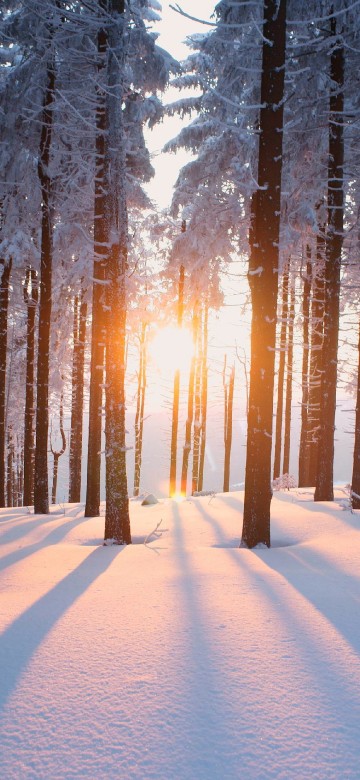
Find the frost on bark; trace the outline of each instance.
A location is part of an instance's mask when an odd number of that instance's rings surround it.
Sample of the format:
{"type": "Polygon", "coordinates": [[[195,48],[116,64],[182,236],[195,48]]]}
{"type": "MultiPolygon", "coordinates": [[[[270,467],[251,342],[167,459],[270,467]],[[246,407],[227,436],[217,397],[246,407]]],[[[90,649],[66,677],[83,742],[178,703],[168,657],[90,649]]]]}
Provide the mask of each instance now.
{"type": "Polygon", "coordinates": [[[45,514],[49,513],[48,468],[47,450],[48,446],[49,412],[49,357],[50,343],[52,278],[53,240],[52,211],[51,194],[52,184],[49,172],[49,165],[53,126],[53,107],[55,84],[55,63],[51,61],[47,70],[47,83],[45,89],[41,122],[41,133],[38,166],[38,174],[41,188],[42,202],[40,284],[38,344],[37,381],[36,434],[34,484],[34,512],[45,514]]]}
{"type": "Polygon", "coordinates": [[[295,286],[293,281],[290,293],[290,301],[288,329],[287,344],[287,361],[286,366],[287,370],[286,379],[286,395],[285,404],[284,427],[284,442],[283,465],[282,474],[289,474],[290,464],[291,423],[292,411],[292,392],[293,370],[294,333],[295,305],[295,286]]]}
{"type": "MultiPolygon", "coordinates": [[[[180,369],[178,368],[175,372],[174,378],[173,395],[172,425],[171,434],[170,466],[169,493],[171,498],[176,492],[177,451],[179,411],[180,389],[180,369]]],[[[184,301],[184,267],[182,264],[179,269],[178,300],[177,322],[178,328],[182,328],[184,301]]],[[[182,232],[186,231],[186,224],[183,220],[182,227],[182,232]]]]}
{"type": "Polygon", "coordinates": [[[125,144],[122,111],[122,66],[124,54],[123,47],[124,2],[120,0],[113,0],[112,7],[114,23],[109,31],[108,71],[107,88],[107,116],[109,169],[108,176],[107,215],[109,229],[108,238],[108,254],[106,268],[106,383],[105,428],[106,488],[105,543],[130,544],[131,540],[126,464],[125,388],[126,311],[127,313],[126,287],[128,227],[126,195],[126,167],[125,144]]]}
{"type": "Polygon", "coordinates": [[[307,247],[307,255],[306,272],[304,277],[302,307],[303,331],[302,377],[301,423],[301,427],[299,451],[299,466],[298,487],[304,487],[309,485],[309,390],[309,357],[310,353],[309,342],[309,327],[310,301],[312,278],[311,247],[307,247]]]}
{"type": "Polygon", "coordinates": [[[355,440],[354,445],[353,466],[351,488],[351,503],[353,509],[360,509],[360,326],[359,328],[358,356],[359,354],[358,371],[356,403],[355,428],[355,440]]]}
{"type": "Polygon", "coordinates": [[[343,90],[344,80],[344,49],[342,40],[337,31],[336,17],[332,16],[331,24],[332,49],[330,63],[329,147],[328,178],[328,220],[326,241],[324,335],[322,354],[321,410],[317,477],[314,497],[316,501],[332,501],[334,497],[333,488],[334,435],[335,429],[338,339],[339,329],[340,280],[343,233],[344,188],[343,177],[344,149],[344,94],[343,90]]]}
{"type": "Polygon", "coordinates": [[[279,353],[278,378],[277,385],[277,408],[276,415],[275,438],[274,464],[273,469],[273,479],[277,479],[280,475],[282,442],[283,414],[284,385],[285,371],[286,345],[288,310],[289,274],[289,263],[287,263],[284,269],[282,284],[282,294],[280,326],[279,353]]]}
{"type": "Polygon", "coordinates": [[[74,299],[73,343],[72,386],[70,439],[69,466],[69,502],[76,503],[80,502],[81,488],[81,471],[82,449],[83,419],[84,373],[85,341],[86,329],[87,304],[83,292],[74,299]]]}
{"type": "Polygon", "coordinates": [[[0,280],[0,507],[5,507],[5,465],[6,443],[6,374],[7,352],[8,318],[9,295],[10,281],[12,263],[11,258],[8,263],[2,262],[2,268],[0,280]]]}
{"type": "MultiPolygon", "coordinates": [[[[96,131],[95,154],[94,209],[94,255],[93,278],[91,345],[89,403],[89,416],[87,470],[87,479],[85,517],[99,516],[100,510],[101,435],[102,429],[103,382],[104,374],[105,336],[104,309],[105,301],[105,279],[107,230],[106,215],[107,175],[106,142],[106,90],[104,85],[107,45],[107,31],[102,27],[98,32],[97,47],[98,56],[97,73],[98,83],[96,93],[96,131]]],[[[102,7],[104,3],[100,2],[98,6],[102,7]]]]}
{"type": "Polygon", "coordinates": [[[264,17],[262,55],[261,100],[259,132],[258,189],[253,195],[251,210],[249,277],[252,304],[251,359],[247,445],[246,462],[244,512],[241,546],[252,548],[260,543],[270,547],[271,464],[273,402],[279,251],[280,206],[281,194],[283,107],[286,34],[286,0],[264,2],[264,17]]]}
{"type": "Polygon", "coordinates": [[[27,308],[27,334],[26,357],[26,379],[25,402],[24,439],[24,453],[23,500],[25,506],[33,505],[34,478],[34,394],[35,364],[35,323],[36,311],[38,300],[38,289],[37,274],[35,270],[27,267],[23,294],[25,304],[27,308]]]}

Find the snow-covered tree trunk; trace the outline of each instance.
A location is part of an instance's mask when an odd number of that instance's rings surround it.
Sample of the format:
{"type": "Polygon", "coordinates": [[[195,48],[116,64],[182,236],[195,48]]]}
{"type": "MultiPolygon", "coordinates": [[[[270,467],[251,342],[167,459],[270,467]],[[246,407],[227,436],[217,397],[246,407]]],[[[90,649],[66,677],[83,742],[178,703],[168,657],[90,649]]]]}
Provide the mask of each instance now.
{"type": "Polygon", "coordinates": [[[53,108],[55,85],[55,66],[53,56],[47,68],[47,81],[44,93],[38,166],[38,174],[41,188],[42,202],[40,284],[38,342],[37,387],[35,465],[34,478],[34,512],[47,514],[49,510],[48,477],[48,459],[47,455],[48,445],[49,413],[49,364],[52,293],[53,230],[51,197],[52,193],[52,184],[49,171],[49,166],[53,129],[53,108]]]}
{"type": "Polygon", "coordinates": [[[289,262],[287,262],[283,272],[282,285],[281,319],[279,345],[279,359],[277,389],[277,406],[276,415],[275,438],[274,463],[273,468],[273,479],[277,479],[280,475],[281,454],[282,446],[283,410],[284,388],[286,348],[287,323],[288,313],[289,272],[289,262]]]}
{"type": "MultiPolygon", "coordinates": [[[[171,438],[170,461],[169,494],[171,498],[176,492],[177,451],[179,411],[180,389],[180,369],[176,369],[174,377],[173,398],[172,421],[171,438]]],[[[180,264],[179,273],[178,298],[177,322],[178,328],[182,328],[184,300],[184,266],[180,264]]],[[[182,232],[185,232],[186,226],[185,220],[182,224],[182,232]]]]}
{"type": "Polygon", "coordinates": [[[355,434],[352,475],[351,490],[351,503],[353,509],[360,509],[360,325],[359,330],[358,355],[359,355],[357,384],[356,405],[355,428],[355,434]]]}
{"type": "Polygon", "coordinates": [[[207,300],[204,307],[203,330],[203,336],[201,378],[201,435],[200,452],[199,469],[198,490],[203,491],[204,468],[205,460],[206,442],[207,420],[208,388],[208,367],[207,363],[208,343],[208,320],[209,308],[207,300]]]}
{"type": "MultiPolygon", "coordinates": [[[[185,441],[183,451],[181,478],[181,495],[186,496],[187,490],[188,466],[191,449],[191,439],[194,411],[194,390],[195,382],[196,358],[194,354],[191,361],[189,378],[188,391],[187,416],[185,426],[185,441]]],[[[193,333],[194,351],[196,347],[197,317],[196,306],[193,315],[193,333]]]]}
{"type": "Polygon", "coordinates": [[[325,301],[324,336],[322,353],[321,408],[317,479],[314,499],[317,501],[332,501],[334,496],[333,487],[334,440],[335,425],[338,345],[340,297],[340,276],[343,235],[344,186],[343,175],[344,153],[344,48],[341,35],[337,31],[336,16],[331,18],[331,34],[333,41],[330,63],[330,92],[328,190],[328,221],[326,243],[325,272],[325,301]]]}
{"type": "Polygon", "coordinates": [[[56,503],[57,484],[58,478],[58,464],[60,456],[65,453],[66,445],[66,439],[63,424],[63,396],[61,395],[60,403],[59,420],[59,428],[61,439],[61,445],[60,449],[56,450],[53,447],[52,442],[50,442],[51,452],[53,456],[53,470],[52,493],[52,504],[56,503]]]}
{"type": "Polygon", "coordinates": [[[224,447],[224,464],[223,487],[223,492],[229,492],[230,486],[230,468],[232,443],[233,421],[233,402],[234,394],[235,372],[235,365],[232,366],[228,384],[225,379],[226,361],[225,357],[224,374],[224,447]]]}
{"type": "Polygon", "coordinates": [[[308,406],[309,402],[309,357],[310,353],[309,338],[309,327],[310,301],[312,278],[311,247],[307,247],[307,256],[306,273],[304,278],[302,308],[303,326],[302,383],[301,418],[301,426],[299,452],[299,470],[298,483],[299,487],[304,487],[309,485],[309,412],[308,406]]]}
{"type": "Polygon", "coordinates": [[[241,545],[251,548],[260,543],[270,546],[271,464],[274,378],[278,277],[283,125],[283,112],[286,34],[286,0],[265,0],[262,53],[261,100],[259,132],[258,188],[253,196],[251,210],[249,280],[252,302],[251,361],[243,527],[241,545]]]}
{"type": "Polygon", "coordinates": [[[284,423],[284,442],[283,465],[282,474],[289,474],[290,462],[291,423],[292,409],[292,392],[293,370],[294,333],[295,305],[295,286],[293,281],[291,288],[290,298],[289,316],[287,342],[287,362],[286,366],[287,370],[286,379],[286,393],[284,423]]]}
{"type": "Polygon", "coordinates": [[[143,430],[145,406],[146,383],[147,373],[147,324],[143,321],[141,329],[141,333],[139,341],[139,354],[140,352],[138,379],[136,410],[134,427],[135,429],[135,451],[134,474],[134,482],[133,495],[138,497],[140,489],[140,485],[143,439],[143,430]]]}
{"type": "Polygon", "coordinates": [[[200,312],[198,318],[196,341],[195,347],[196,351],[195,371],[194,392],[194,416],[193,439],[193,451],[192,474],[192,494],[198,490],[199,472],[200,446],[201,420],[201,349],[202,327],[202,320],[200,312]]]}
{"type": "MultiPolygon", "coordinates": [[[[106,90],[103,81],[105,76],[106,56],[108,43],[106,30],[102,27],[98,32],[97,41],[98,63],[97,67],[96,112],[95,171],[94,192],[94,256],[93,279],[91,345],[89,404],[89,418],[85,517],[99,516],[100,508],[101,439],[105,346],[105,326],[104,317],[105,295],[105,278],[107,229],[106,218],[107,176],[106,141],[106,90]]],[[[103,8],[103,1],[99,0],[99,6],[103,8]]]]}
{"type": "Polygon", "coordinates": [[[83,292],[76,296],[74,302],[73,354],[72,375],[72,393],[70,439],[69,466],[69,502],[80,503],[81,487],[81,471],[82,449],[83,419],[84,373],[85,344],[86,328],[87,305],[83,292]]]}
{"type": "Polygon", "coordinates": [[[27,334],[26,357],[26,379],[25,402],[24,435],[24,453],[23,502],[25,506],[33,505],[34,474],[34,399],[35,359],[35,325],[36,309],[38,301],[38,291],[37,274],[35,269],[29,268],[26,271],[24,290],[24,299],[27,309],[27,334]]]}
{"type": "Polygon", "coordinates": [[[324,248],[325,244],[323,233],[324,228],[321,226],[317,241],[317,266],[313,278],[311,302],[311,326],[310,349],[309,384],[308,425],[309,466],[308,477],[308,485],[314,486],[316,482],[318,459],[318,446],[320,423],[321,389],[322,354],[324,310],[324,248]]]}
{"type": "Polygon", "coordinates": [[[124,57],[124,43],[123,28],[124,0],[112,0],[112,10],[116,24],[109,30],[107,117],[109,162],[108,191],[107,197],[109,228],[106,276],[107,283],[106,294],[107,311],[106,322],[106,420],[105,424],[106,490],[105,541],[120,544],[130,544],[131,540],[126,464],[125,391],[125,367],[126,321],[127,304],[126,299],[126,282],[128,238],[127,204],[126,197],[126,170],[125,143],[122,112],[122,86],[123,80],[122,65],[124,57]]]}
{"type": "Polygon", "coordinates": [[[7,353],[8,317],[10,280],[12,261],[7,262],[3,261],[3,267],[0,282],[0,507],[5,507],[5,465],[6,443],[6,375],[7,353]]]}

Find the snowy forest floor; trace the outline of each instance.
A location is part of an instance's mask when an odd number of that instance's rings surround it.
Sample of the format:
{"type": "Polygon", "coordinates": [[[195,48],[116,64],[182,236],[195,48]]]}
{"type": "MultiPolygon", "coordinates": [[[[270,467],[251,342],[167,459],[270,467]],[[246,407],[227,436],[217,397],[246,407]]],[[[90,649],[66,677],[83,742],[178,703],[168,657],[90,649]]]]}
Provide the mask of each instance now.
{"type": "Polygon", "coordinates": [[[102,546],[104,518],[84,519],[83,506],[54,507],[49,516],[35,516],[22,509],[0,510],[0,629],[0,777],[4,780],[210,780],[331,780],[360,778],[360,512],[352,513],[341,489],[334,504],[314,504],[311,491],[276,492],[272,504],[272,548],[252,551],[239,549],[243,495],[239,493],[191,498],[179,504],[168,499],[148,508],[131,500],[133,544],[127,548],[102,546]]]}

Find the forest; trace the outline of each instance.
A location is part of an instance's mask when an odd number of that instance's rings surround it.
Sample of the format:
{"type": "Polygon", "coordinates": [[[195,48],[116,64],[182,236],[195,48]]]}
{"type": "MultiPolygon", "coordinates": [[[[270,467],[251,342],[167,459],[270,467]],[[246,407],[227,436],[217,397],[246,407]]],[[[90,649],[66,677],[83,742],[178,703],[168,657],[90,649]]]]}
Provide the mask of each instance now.
{"type": "MultiPolygon", "coordinates": [[[[229,492],[232,443],[239,431],[234,414],[234,388],[241,377],[246,423],[244,486],[243,526],[239,515],[240,547],[270,546],[270,512],[274,485],[314,489],[314,502],[334,501],[335,418],[339,385],[345,389],[356,410],[348,445],[353,455],[349,481],[351,508],[360,510],[359,225],[360,203],[360,3],[349,0],[219,0],[201,32],[187,37],[188,57],[181,62],[158,44],[156,28],[162,9],[155,0],[2,0],[0,16],[0,507],[32,507],[35,514],[46,515],[56,502],[59,459],[67,452],[66,501],[78,503],[85,490],[85,517],[99,516],[103,469],[106,501],[104,541],[111,546],[132,543],[128,495],[138,496],[143,489],[143,446],[148,420],[149,371],[158,351],[167,358],[167,496],[198,495],[212,489],[207,440],[211,416],[217,415],[223,468],[223,492],[229,492]],[[172,117],[179,117],[179,132],[165,144],[165,153],[189,152],[188,160],[179,171],[169,207],[159,210],[146,188],[154,173],[149,138],[172,117]],[[238,333],[217,361],[219,403],[214,404],[210,338],[223,327],[220,312],[230,286],[242,294],[238,333]],[[300,436],[294,442],[292,413],[294,376],[299,376],[300,436]],[[297,474],[290,473],[290,446],[297,451],[297,474]],[[127,418],[129,404],[133,408],[131,444],[127,418]],[[249,340],[245,339],[240,320],[249,324],[249,340]],[[189,352],[187,374],[181,360],[189,352]]],[[[157,436],[151,443],[152,461],[157,462],[157,436]]],[[[174,5],[174,22],[186,12],[174,5]]]]}

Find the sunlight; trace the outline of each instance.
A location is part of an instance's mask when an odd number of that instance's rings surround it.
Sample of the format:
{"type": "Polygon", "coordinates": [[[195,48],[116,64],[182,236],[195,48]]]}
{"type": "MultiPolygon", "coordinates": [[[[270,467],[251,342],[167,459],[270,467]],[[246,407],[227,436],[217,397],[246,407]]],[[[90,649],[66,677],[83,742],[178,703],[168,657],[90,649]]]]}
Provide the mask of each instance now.
{"type": "Polygon", "coordinates": [[[190,365],[193,354],[193,342],[190,332],[185,328],[180,328],[173,326],[167,326],[159,330],[155,334],[149,345],[149,353],[152,361],[161,374],[174,374],[176,370],[185,371],[189,370],[190,365]]]}

